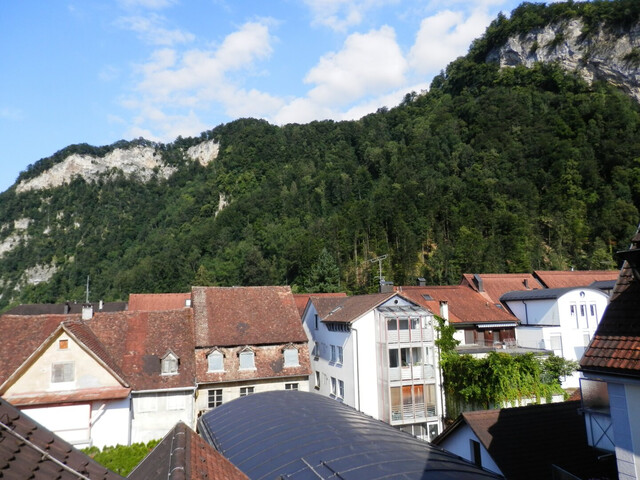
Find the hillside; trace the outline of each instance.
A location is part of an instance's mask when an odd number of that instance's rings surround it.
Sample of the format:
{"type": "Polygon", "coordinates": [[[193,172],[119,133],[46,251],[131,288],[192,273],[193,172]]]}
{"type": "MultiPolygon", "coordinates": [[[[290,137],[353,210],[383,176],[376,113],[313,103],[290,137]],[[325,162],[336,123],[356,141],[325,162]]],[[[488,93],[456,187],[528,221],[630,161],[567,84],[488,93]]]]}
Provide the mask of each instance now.
{"type": "Polygon", "coordinates": [[[537,269],[599,269],[616,267],[614,251],[623,249],[638,223],[640,204],[640,112],[632,91],[640,50],[636,35],[640,8],[629,0],[583,4],[522,5],[509,18],[499,17],[471,47],[468,55],[453,62],[433,82],[428,93],[408,93],[402,105],[350,122],[325,121],[279,127],[255,119],[242,119],[166,145],[140,139],[102,147],[76,144],[32,165],[0,199],[0,310],[14,303],[84,300],[87,275],[91,280],[91,299],[119,300],[135,292],[187,291],[191,285],[238,285],[289,284],[300,290],[333,289],[362,292],[376,290],[379,264],[367,261],[384,254],[383,275],[397,284],[413,283],[419,275],[432,284],[458,283],[463,272],[519,272],[537,269]],[[609,45],[609,57],[629,60],[617,79],[600,73],[608,54],[595,57],[600,68],[572,69],[566,53],[597,37],[600,46],[609,45]],[[535,41],[537,62],[509,52],[530,52],[535,41]],[[551,32],[555,32],[550,45],[539,45],[551,32]]]}

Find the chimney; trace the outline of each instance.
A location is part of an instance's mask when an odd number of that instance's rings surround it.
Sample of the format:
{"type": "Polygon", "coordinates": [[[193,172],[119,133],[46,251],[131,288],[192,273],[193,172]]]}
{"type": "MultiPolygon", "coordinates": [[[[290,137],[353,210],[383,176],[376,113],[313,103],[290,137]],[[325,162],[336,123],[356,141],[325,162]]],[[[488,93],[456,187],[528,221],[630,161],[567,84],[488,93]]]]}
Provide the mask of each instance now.
{"type": "Polygon", "coordinates": [[[82,320],[88,320],[92,318],[93,316],[93,305],[89,303],[85,304],[83,304],[82,309],[82,320]]]}
{"type": "Polygon", "coordinates": [[[484,292],[483,280],[479,274],[474,274],[474,280],[478,289],[479,292],[484,292]]]}
{"type": "Polygon", "coordinates": [[[392,293],[394,290],[394,286],[393,282],[387,281],[380,281],[379,293],[392,293]]]}
{"type": "Polygon", "coordinates": [[[449,320],[448,307],[448,302],[446,301],[440,301],[440,315],[443,319],[448,321],[449,320]]]}
{"type": "Polygon", "coordinates": [[[422,277],[418,277],[420,278],[417,278],[417,286],[426,286],[426,279],[422,277]]]}
{"type": "Polygon", "coordinates": [[[525,278],[523,281],[523,284],[526,290],[530,289],[528,279],[525,278]]]}
{"type": "Polygon", "coordinates": [[[64,314],[69,314],[70,312],[70,306],[69,301],[67,301],[64,306],[64,314]]]}
{"type": "Polygon", "coordinates": [[[185,307],[191,307],[191,299],[186,299],[185,302],[185,307]]]}
{"type": "Polygon", "coordinates": [[[98,310],[103,310],[104,304],[103,300],[101,300],[100,299],[99,304],[98,310]]]}

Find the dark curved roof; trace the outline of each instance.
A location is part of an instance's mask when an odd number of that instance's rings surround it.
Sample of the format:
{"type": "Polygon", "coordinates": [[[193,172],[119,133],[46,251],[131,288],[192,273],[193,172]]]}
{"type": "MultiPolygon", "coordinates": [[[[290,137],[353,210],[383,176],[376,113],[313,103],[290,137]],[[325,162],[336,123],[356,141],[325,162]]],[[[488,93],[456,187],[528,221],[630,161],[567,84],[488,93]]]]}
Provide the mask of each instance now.
{"type": "Polygon", "coordinates": [[[204,438],[218,449],[228,459],[252,479],[318,479],[339,478],[347,480],[374,479],[468,479],[501,478],[451,454],[363,414],[350,407],[322,395],[299,391],[273,391],[242,397],[218,407],[202,416],[199,422],[199,429],[204,438]]]}

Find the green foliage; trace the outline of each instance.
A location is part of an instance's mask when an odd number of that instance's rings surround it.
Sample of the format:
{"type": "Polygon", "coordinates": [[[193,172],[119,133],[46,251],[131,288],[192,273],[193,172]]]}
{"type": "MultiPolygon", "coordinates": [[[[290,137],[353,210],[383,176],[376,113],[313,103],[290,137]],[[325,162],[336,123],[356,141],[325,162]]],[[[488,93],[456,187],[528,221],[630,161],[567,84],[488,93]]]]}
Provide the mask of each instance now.
{"type": "Polygon", "coordinates": [[[153,449],[161,440],[153,440],[147,443],[135,443],[129,446],[115,445],[117,446],[104,446],[101,451],[98,447],[91,447],[81,450],[86,454],[103,466],[108,469],[123,476],[127,476],[153,449]]]}
{"type": "Polygon", "coordinates": [[[323,248],[318,257],[317,261],[311,266],[311,270],[305,281],[305,288],[308,293],[328,293],[340,291],[340,276],[339,269],[335,261],[326,248],[323,248]]]}
{"type": "Polygon", "coordinates": [[[435,340],[435,344],[443,359],[451,355],[455,355],[455,349],[461,342],[453,337],[456,331],[455,326],[448,324],[444,318],[436,315],[435,319],[437,323],[435,327],[437,334],[437,339],[435,340]]]}
{"type": "Polygon", "coordinates": [[[531,353],[515,355],[499,352],[490,352],[486,358],[475,358],[468,354],[460,355],[452,353],[443,354],[442,365],[447,412],[450,418],[454,418],[464,409],[478,409],[499,408],[509,403],[513,404],[525,399],[545,400],[550,401],[552,395],[563,393],[560,382],[560,376],[569,375],[578,367],[575,362],[567,361],[560,357],[552,356],[542,361],[531,353]]]}

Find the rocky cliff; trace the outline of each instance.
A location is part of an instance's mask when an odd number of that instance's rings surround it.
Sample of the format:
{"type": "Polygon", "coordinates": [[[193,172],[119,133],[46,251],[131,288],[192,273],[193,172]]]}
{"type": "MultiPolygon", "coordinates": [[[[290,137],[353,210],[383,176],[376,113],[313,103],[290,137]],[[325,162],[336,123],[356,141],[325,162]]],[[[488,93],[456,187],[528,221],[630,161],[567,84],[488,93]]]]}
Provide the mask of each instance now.
{"type": "Polygon", "coordinates": [[[531,67],[535,62],[551,63],[556,62],[565,69],[577,73],[588,82],[605,81],[621,88],[628,94],[640,102],[640,24],[635,24],[630,28],[611,31],[600,28],[598,31],[586,34],[583,22],[579,17],[569,20],[550,24],[522,35],[512,36],[501,46],[492,50],[487,56],[487,61],[499,63],[501,67],[520,65],[531,67]]]}

